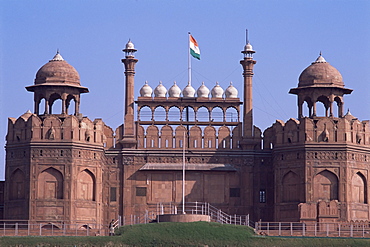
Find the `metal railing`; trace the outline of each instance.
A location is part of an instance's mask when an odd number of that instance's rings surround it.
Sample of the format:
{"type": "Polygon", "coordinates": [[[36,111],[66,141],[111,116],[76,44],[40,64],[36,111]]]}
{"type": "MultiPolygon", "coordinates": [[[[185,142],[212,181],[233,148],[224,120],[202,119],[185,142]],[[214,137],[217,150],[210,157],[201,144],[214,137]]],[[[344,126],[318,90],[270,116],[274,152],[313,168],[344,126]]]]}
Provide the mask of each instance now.
{"type": "Polygon", "coordinates": [[[250,220],[249,215],[230,215],[215,207],[208,203],[202,202],[187,202],[183,205],[182,203],[176,203],[171,202],[167,203],[161,203],[153,204],[149,205],[149,209],[144,213],[140,215],[133,215],[122,217],[121,225],[136,224],[143,224],[156,221],[157,215],[172,214],[192,214],[209,215],[212,222],[217,222],[223,224],[246,225],[254,228],[254,222],[250,220]]]}
{"type": "Polygon", "coordinates": [[[69,224],[58,222],[51,222],[47,224],[43,223],[31,223],[28,221],[1,220],[0,223],[0,236],[91,236],[108,235],[108,228],[106,225],[94,224],[69,224]]]}
{"type": "MultiPolygon", "coordinates": [[[[184,204],[178,203],[164,203],[150,204],[148,210],[138,215],[120,216],[118,220],[118,226],[126,225],[145,224],[157,221],[157,215],[170,214],[182,214],[183,210],[187,214],[209,215],[212,222],[217,222],[222,224],[245,225],[252,227],[254,227],[254,223],[249,219],[249,215],[230,215],[215,207],[208,203],[200,202],[188,202],[184,204]]],[[[109,229],[107,224],[98,224],[87,222],[71,223],[63,221],[35,222],[24,220],[0,220],[0,236],[88,236],[109,235],[109,229]]]]}
{"type": "Polygon", "coordinates": [[[255,231],[262,235],[281,236],[303,236],[326,237],[366,237],[370,237],[370,226],[369,222],[352,222],[330,223],[326,223],[314,222],[310,223],[294,222],[255,222],[255,231]]]}

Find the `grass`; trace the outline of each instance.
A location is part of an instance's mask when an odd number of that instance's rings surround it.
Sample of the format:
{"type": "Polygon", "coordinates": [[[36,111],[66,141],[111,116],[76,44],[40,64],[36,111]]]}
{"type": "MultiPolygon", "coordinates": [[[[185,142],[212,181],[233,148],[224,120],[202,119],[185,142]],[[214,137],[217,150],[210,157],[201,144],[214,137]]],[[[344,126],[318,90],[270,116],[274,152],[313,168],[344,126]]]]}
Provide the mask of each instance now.
{"type": "Polygon", "coordinates": [[[105,236],[87,237],[0,237],[0,247],[27,247],[31,246],[48,247],[60,246],[61,247],[86,247],[90,246],[99,247],[106,247],[115,246],[119,247],[132,246],[229,246],[264,246],[268,247],[273,246],[291,247],[306,246],[324,247],[331,246],[370,246],[370,239],[332,238],[294,238],[272,237],[258,236],[254,234],[253,229],[243,226],[227,225],[223,225],[216,223],[198,222],[186,223],[163,223],[165,222],[142,225],[124,226],[116,230],[117,235],[112,237],[105,236]]]}

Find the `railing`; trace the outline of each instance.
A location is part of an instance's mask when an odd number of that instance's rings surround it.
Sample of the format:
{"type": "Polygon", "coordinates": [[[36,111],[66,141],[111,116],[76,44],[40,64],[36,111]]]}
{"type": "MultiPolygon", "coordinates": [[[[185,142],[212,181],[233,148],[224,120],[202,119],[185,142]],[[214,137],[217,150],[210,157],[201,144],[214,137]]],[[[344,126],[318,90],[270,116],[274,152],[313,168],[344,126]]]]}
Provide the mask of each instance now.
{"type": "Polygon", "coordinates": [[[170,214],[192,214],[209,215],[212,222],[218,222],[223,224],[246,225],[253,227],[255,223],[250,220],[249,215],[229,215],[217,208],[208,203],[200,202],[187,202],[183,205],[182,203],[160,203],[149,205],[149,210],[144,213],[144,214],[136,216],[137,215],[132,215],[122,218],[122,225],[132,224],[147,223],[155,221],[157,215],[170,214]]]}
{"type": "MultiPolygon", "coordinates": [[[[144,224],[154,222],[157,220],[157,215],[170,214],[182,214],[184,209],[185,214],[194,214],[209,215],[212,222],[217,222],[222,224],[245,225],[253,227],[255,223],[250,220],[248,215],[229,215],[213,206],[208,203],[198,202],[188,202],[184,204],[178,203],[160,203],[149,205],[149,209],[139,215],[120,216],[118,220],[118,226],[125,225],[144,224]]],[[[88,222],[72,223],[57,221],[35,223],[27,220],[0,220],[0,236],[89,236],[108,235],[109,232],[108,225],[97,224],[88,222]]]]}
{"type": "Polygon", "coordinates": [[[262,235],[281,236],[304,236],[327,237],[370,237],[370,224],[367,222],[353,222],[331,223],[323,223],[315,222],[311,223],[291,222],[255,222],[255,231],[262,235]]]}
{"type": "Polygon", "coordinates": [[[68,224],[57,222],[47,224],[43,223],[31,223],[27,221],[13,221],[4,220],[0,222],[0,236],[91,236],[108,235],[108,228],[106,225],[90,224],[83,224],[85,225],[77,224],[68,224]]]}

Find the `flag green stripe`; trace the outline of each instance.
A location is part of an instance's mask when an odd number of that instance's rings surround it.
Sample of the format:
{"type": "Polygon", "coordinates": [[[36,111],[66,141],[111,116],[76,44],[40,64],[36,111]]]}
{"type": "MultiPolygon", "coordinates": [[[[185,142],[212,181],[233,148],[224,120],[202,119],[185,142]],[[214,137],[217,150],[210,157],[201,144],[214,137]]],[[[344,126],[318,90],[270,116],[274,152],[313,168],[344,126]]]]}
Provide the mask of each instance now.
{"type": "Polygon", "coordinates": [[[200,60],[200,54],[196,53],[195,52],[194,50],[190,48],[190,54],[195,58],[199,60],[200,60]]]}

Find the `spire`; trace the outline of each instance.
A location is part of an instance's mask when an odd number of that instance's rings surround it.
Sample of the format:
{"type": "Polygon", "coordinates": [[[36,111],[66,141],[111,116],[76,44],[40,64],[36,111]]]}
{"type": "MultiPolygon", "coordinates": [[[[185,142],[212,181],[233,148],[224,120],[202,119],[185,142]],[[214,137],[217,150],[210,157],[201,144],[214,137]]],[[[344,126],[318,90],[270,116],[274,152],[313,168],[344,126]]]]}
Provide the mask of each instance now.
{"type": "Polygon", "coordinates": [[[323,56],[322,57],[322,53],[320,50],[319,56],[314,63],[327,63],[323,56]]]}
{"type": "Polygon", "coordinates": [[[255,51],[254,51],[252,46],[249,41],[248,36],[248,29],[246,29],[246,45],[244,46],[244,50],[240,52],[243,53],[245,58],[248,57],[253,58],[253,53],[255,53],[255,51]]]}
{"type": "Polygon", "coordinates": [[[53,58],[52,60],[49,60],[50,62],[55,61],[64,61],[63,57],[60,55],[59,50],[60,49],[57,49],[57,53],[56,54],[53,58]]]}

